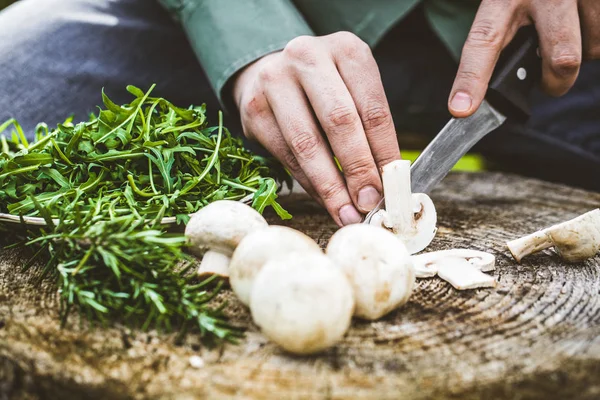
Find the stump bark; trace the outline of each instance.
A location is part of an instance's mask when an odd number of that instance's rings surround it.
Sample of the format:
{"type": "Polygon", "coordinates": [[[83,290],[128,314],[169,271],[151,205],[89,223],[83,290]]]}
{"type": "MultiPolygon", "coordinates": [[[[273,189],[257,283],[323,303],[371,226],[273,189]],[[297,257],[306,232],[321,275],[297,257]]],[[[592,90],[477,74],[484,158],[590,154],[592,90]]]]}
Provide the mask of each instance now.
{"type": "MultiPolygon", "coordinates": [[[[600,399],[600,257],[569,266],[549,251],[527,258],[518,265],[505,247],[505,241],[570,218],[600,206],[600,195],[516,176],[490,173],[474,174],[449,174],[432,195],[438,211],[438,234],[428,250],[464,247],[488,251],[496,255],[498,288],[458,291],[438,278],[420,280],[410,302],[378,322],[355,321],[343,341],[323,354],[307,357],[290,356],[264,338],[252,323],[250,315],[227,290],[220,297],[232,302],[227,311],[233,322],[248,329],[241,344],[209,349],[201,345],[196,337],[189,337],[184,344],[175,344],[172,335],[145,333],[117,326],[91,329],[73,317],[65,329],[60,329],[57,319],[56,288],[49,282],[36,286],[33,275],[19,272],[25,255],[15,250],[0,249],[0,398],[47,399],[64,398],[107,399],[152,398],[169,399],[216,398],[305,399],[416,399],[567,398],[600,399]],[[197,354],[205,365],[195,369],[188,359],[197,354]]],[[[307,233],[324,245],[337,228],[327,215],[309,199],[292,196],[284,204],[295,218],[284,223],[307,233]]],[[[276,217],[270,216],[270,223],[283,224],[276,217]]]]}

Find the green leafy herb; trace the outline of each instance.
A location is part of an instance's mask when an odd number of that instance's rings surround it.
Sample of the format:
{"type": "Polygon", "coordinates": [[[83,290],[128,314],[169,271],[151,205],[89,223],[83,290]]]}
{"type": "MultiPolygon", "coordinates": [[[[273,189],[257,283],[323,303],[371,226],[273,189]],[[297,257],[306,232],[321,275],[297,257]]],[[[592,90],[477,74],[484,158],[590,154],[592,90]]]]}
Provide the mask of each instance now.
{"type": "Polygon", "coordinates": [[[184,254],[185,238],[181,233],[169,233],[161,221],[165,217],[175,216],[178,224],[185,224],[191,214],[211,202],[224,199],[239,200],[249,197],[253,208],[262,213],[269,205],[282,219],[292,218],[277,202],[277,181],[289,179],[264,158],[255,155],[244,148],[241,139],[233,137],[223,125],[220,113],[218,126],[208,127],[204,106],[179,108],[163,98],[150,97],[153,88],[146,92],[129,85],[128,90],[135,98],[130,104],[119,106],[102,93],[104,108],[86,122],[74,124],[69,120],[50,131],[45,124],[38,124],[33,142],[29,142],[16,120],[10,120],[0,126],[0,133],[12,129],[11,137],[0,136],[0,212],[24,216],[39,216],[46,220],[47,226],[37,230],[29,229],[24,236],[28,245],[37,249],[36,254],[45,254],[48,261],[43,272],[56,277],[61,293],[63,322],[73,307],[93,320],[106,321],[110,316],[140,323],[143,328],[171,328],[176,325],[183,333],[192,325],[211,338],[234,339],[239,332],[225,324],[220,310],[212,309],[206,305],[219,289],[207,290],[208,282],[195,282],[190,270],[191,260],[184,254]]]}

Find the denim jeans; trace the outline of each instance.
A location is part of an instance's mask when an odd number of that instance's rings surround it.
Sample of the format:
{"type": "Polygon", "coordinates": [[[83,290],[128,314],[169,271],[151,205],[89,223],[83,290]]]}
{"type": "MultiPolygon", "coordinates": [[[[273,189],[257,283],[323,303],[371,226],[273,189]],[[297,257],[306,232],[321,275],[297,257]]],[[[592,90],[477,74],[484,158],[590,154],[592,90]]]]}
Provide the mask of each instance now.
{"type": "MultiPolygon", "coordinates": [[[[144,89],[156,82],[155,95],[163,96],[180,105],[206,103],[212,122],[221,107],[189,45],[182,30],[154,0],[21,0],[0,13],[0,122],[15,116],[30,135],[37,122],[43,121],[52,126],[71,115],[82,121],[101,103],[101,88],[117,103],[129,103],[130,97],[124,88],[130,83],[144,89]]],[[[600,191],[600,61],[584,63],[575,87],[564,97],[552,98],[538,92],[532,94],[533,114],[527,123],[520,124],[510,120],[479,143],[475,149],[486,156],[492,168],[600,191]]],[[[390,32],[374,50],[398,132],[414,132],[428,140],[448,121],[447,100],[457,66],[417,9],[390,32]]],[[[237,114],[226,115],[226,123],[233,132],[241,133],[237,114]]],[[[257,144],[248,143],[255,151],[263,151],[257,144]]]]}

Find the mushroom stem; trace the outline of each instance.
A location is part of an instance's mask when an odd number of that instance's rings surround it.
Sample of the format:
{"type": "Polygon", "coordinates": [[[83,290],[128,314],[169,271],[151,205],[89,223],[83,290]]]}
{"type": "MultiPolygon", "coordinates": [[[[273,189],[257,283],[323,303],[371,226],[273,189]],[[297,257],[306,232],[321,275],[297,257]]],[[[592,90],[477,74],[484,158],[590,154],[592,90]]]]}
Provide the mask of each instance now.
{"type": "Polygon", "coordinates": [[[539,231],[534,233],[508,242],[507,246],[517,262],[520,262],[522,258],[526,256],[554,246],[554,244],[550,237],[543,231],[539,231]]]}
{"type": "Polygon", "coordinates": [[[404,234],[411,230],[413,226],[413,202],[411,189],[410,170],[410,162],[392,163],[385,166],[382,176],[383,185],[385,189],[385,209],[387,213],[387,217],[384,221],[385,226],[393,230],[394,233],[404,234]]]}
{"type": "Polygon", "coordinates": [[[201,263],[198,269],[198,276],[202,277],[211,276],[215,274],[225,278],[229,277],[229,265],[231,258],[223,253],[216,251],[207,251],[204,255],[202,259],[201,263]]]}
{"type": "Polygon", "coordinates": [[[600,250],[600,209],[595,209],[572,219],[538,231],[522,238],[507,242],[507,246],[517,262],[528,255],[547,248],[553,247],[556,253],[567,262],[579,262],[595,256],[600,250]]]}

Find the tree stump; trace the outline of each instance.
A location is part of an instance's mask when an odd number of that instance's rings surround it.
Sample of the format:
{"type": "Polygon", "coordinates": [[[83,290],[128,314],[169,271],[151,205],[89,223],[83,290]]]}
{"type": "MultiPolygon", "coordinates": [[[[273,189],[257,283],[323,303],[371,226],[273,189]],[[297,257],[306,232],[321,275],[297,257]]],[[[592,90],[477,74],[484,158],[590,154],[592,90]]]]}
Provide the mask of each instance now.
{"type": "MultiPolygon", "coordinates": [[[[600,195],[530,179],[495,173],[468,174],[453,173],[431,194],[438,211],[438,234],[428,251],[462,246],[491,252],[497,256],[497,289],[458,291],[438,278],[420,280],[409,303],[377,322],[355,321],[343,341],[323,354],[306,357],[291,356],[266,339],[252,323],[250,315],[228,290],[219,297],[231,301],[228,312],[233,322],[248,329],[240,344],[207,349],[193,336],[176,345],[171,335],[133,331],[119,326],[91,329],[73,317],[65,329],[60,329],[57,317],[56,288],[48,282],[36,287],[33,275],[19,272],[25,256],[14,250],[0,250],[0,398],[49,399],[207,398],[314,399],[360,399],[435,398],[480,399],[501,398],[600,398],[600,257],[570,266],[548,251],[527,258],[518,265],[504,246],[507,240],[571,218],[600,206],[600,195]],[[191,366],[190,356],[201,356],[204,365],[191,366]]],[[[323,210],[304,197],[290,197],[285,204],[295,218],[284,223],[307,233],[324,245],[337,228],[323,210]]],[[[269,216],[271,224],[283,224],[275,216],[269,216]]]]}

